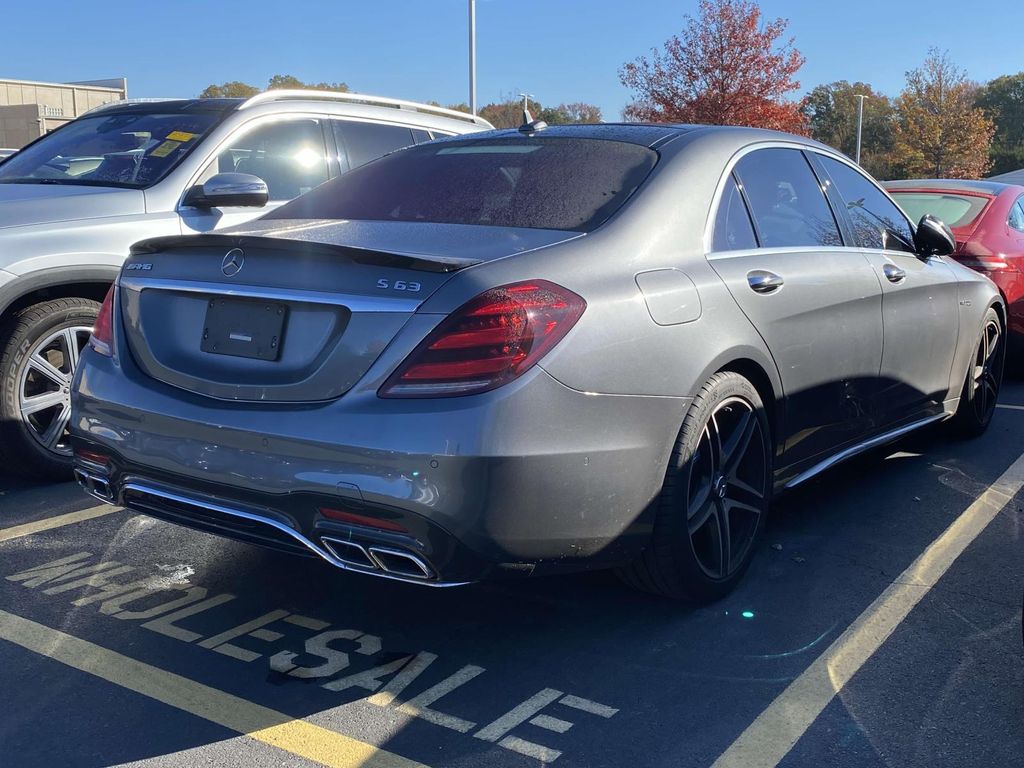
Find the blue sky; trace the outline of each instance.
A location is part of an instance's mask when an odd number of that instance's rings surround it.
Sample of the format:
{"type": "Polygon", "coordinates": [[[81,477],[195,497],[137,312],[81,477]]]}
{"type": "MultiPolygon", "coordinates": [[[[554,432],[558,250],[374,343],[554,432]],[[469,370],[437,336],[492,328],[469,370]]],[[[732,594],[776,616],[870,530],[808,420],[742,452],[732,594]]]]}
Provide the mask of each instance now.
{"type": "MultiPolygon", "coordinates": [[[[131,96],[193,96],[210,83],[237,79],[261,86],[275,73],[288,73],[306,80],[344,81],[360,92],[445,103],[467,101],[467,0],[378,0],[371,2],[304,0],[176,0],[166,3],[54,0],[46,3],[13,3],[0,14],[0,77],[55,81],[127,76],[131,96]]],[[[684,14],[694,12],[697,0],[478,0],[478,97],[481,105],[525,88],[545,104],[583,100],[599,105],[608,119],[616,119],[629,96],[617,78],[618,67],[680,30],[684,14]]],[[[963,0],[860,0],[844,3],[763,0],[766,17],[785,17],[807,63],[799,74],[804,92],[818,83],[841,79],[866,81],[890,95],[900,91],[905,71],[921,62],[931,44],[950,51],[952,58],[979,81],[1024,69],[1020,45],[1024,5],[1004,3],[995,22],[993,9],[965,15],[963,0]]]]}

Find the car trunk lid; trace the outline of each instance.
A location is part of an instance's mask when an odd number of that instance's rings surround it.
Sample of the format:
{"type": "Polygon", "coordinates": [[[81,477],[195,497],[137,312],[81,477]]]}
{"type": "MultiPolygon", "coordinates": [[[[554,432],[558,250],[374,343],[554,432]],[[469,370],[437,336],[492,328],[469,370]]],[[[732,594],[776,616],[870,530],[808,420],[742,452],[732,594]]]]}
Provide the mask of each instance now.
{"type": "Polygon", "coordinates": [[[129,351],[145,374],[197,394],[237,401],[312,402],[337,398],[358,381],[426,299],[459,270],[489,260],[565,241],[578,233],[477,226],[351,221],[318,222],[280,221],[254,223],[217,234],[156,238],[135,245],[119,279],[121,312],[129,351]]]}

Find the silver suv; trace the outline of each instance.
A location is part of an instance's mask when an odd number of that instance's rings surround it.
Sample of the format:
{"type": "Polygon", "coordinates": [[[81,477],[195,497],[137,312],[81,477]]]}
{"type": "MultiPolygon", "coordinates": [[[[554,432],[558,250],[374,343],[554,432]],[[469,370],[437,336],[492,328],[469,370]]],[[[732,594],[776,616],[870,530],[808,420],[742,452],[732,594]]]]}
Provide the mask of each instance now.
{"type": "Polygon", "coordinates": [[[492,127],[481,118],[428,105],[357,94],[277,90],[242,99],[169,100],[115,103],[98,108],[31,144],[0,165],[0,460],[5,468],[40,477],[70,477],[70,452],[67,436],[72,376],[103,298],[134,241],[155,236],[203,233],[248,221],[349,170],[400,147],[492,127]]]}

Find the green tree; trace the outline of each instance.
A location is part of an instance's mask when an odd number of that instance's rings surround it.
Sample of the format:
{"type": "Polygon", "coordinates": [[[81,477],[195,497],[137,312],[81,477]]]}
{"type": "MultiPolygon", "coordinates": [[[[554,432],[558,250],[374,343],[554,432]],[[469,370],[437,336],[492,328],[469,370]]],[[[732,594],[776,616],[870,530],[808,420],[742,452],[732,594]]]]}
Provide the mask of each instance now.
{"type": "MultiPolygon", "coordinates": [[[[600,123],[602,118],[600,107],[582,102],[564,103],[554,107],[545,107],[539,102],[531,100],[529,104],[530,112],[534,119],[541,120],[550,125],[581,123],[600,123]]],[[[514,128],[522,124],[522,99],[508,96],[502,101],[488,104],[479,110],[479,114],[490,122],[497,128],[514,128]]]]}
{"type": "Polygon", "coordinates": [[[860,82],[850,83],[843,80],[817,86],[805,97],[801,109],[809,125],[812,137],[853,157],[856,152],[856,131],[859,93],[864,95],[861,164],[869,173],[881,179],[891,175],[890,159],[893,145],[893,107],[890,99],[867,84],[860,82]]]}
{"type": "Polygon", "coordinates": [[[230,81],[219,85],[211,84],[199,94],[199,98],[248,98],[260,92],[259,88],[247,84],[239,81],[230,81]]]}
{"type": "MultiPolygon", "coordinates": [[[[284,75],[278,74],[271,77],[268,83],[267,89],[285,89],[318,90],[342,92],[349,92],[349,86],[343,82],[327,83],[329,82],[306,83],[291,75],[284,75]]],[[[247,98],[261,92],[260,88],[238,81],[231,81],[218,85],[212,84],[206,88],[199,94],[200,98],[228,97],[233,98],[247,98]]]]}
{"type": "Polygon", "coordinates": [[[992,163],[991,174],[997,174],[1024,168],[1024,72],[1016,74],[998,77],[979,89],[974,105],[983,109],[996,126],[990,153],[992,163]]]}
{"type": "Polygon", "coordinates": [[[589,124],[602,122],[603,118],[601,109],[595,105],[583,102],[575,102],[567,104],[563,104],[558,107],[559,111],[568,117],[567,122],[574,123],[584,123],[589,124]]]}
{"type": "Polygon", "coordinates": [[[977,87],[967,79],[966,73],[952,62],[946,54],[932,48],[922,67],[907,72],[907,86],[896,100],[896,120],[894,126],[894,162],[902,173],[909,177],[925,176],[959,178],[980,178],[990,167],[989,151],[994,126],[982,109],[974,106],[977,87]]]}
{"type": "MultiPolygon", "coordinates": [[[[522,124],[522,100],[514,97],[506,97],[503,101],[490,103],[479,109],[478,114],[489,122],[496,128],[500,129],[517,127],[522,124]]],[[[530,101],[530,107],[531,113],[535,118],[539,115],[542,108],[539,103],[530,101]]]]}
{"type": "Polygon", "coordinates": [[[267,86],[268,90],[273,89],[284,89],[317,90],[341,92],[350,92],[349,86],[343,82],[332,82],[334,83],[323,82],[315,83],[302,81],[291,75],[282,75],[278,74],[271,77],[267,86]]]}

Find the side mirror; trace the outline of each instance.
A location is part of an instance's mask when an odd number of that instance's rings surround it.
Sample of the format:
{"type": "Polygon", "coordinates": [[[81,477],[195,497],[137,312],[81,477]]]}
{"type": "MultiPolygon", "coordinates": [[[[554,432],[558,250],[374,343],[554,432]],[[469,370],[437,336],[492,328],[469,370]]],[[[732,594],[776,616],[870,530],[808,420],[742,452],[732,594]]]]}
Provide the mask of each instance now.
{"type": "Polygon", "coordinates": [[[182,204],[198,208],[207,208],[237,206],[254,207],[263,207],[268,202],[269,196],[267,183],[255,175],[229,172],[216,174],[201,185],[196,185],[186,193],[182,204]]]}
{"type": "Polygon", "coordinates": [[[916,230],[914,244],[919,256],[923,257],[936,256],[947,256],[954,252],[956,245],[952,231],[943,221],[930,214],[926,214],[921,217],[916,230]]]}

